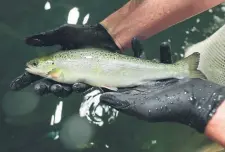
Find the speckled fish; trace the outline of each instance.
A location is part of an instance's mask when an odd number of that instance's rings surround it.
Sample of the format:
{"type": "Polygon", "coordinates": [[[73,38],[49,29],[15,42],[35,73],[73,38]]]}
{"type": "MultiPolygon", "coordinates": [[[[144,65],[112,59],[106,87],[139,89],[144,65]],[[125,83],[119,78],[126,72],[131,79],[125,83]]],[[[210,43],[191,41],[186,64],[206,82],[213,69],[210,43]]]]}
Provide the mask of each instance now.
{"type": "Polygon", "coordinates": [[[87,48],[85,49],[72,50],[66,51],[58,52],[42,57],[34,59],[28,62],[26,70],[30,73],[54,80],[61,83],[69,84],[73,84],[79,82],[85,83],[93,86],[107,88],[115,91],[119,88],[124,87],[130,87],[137,86],[143,84],[147,81],[153,80],[157,80],[171,78],[176,78],[180,79],[188,77],[191,78],[205,78],[201,71],[197,70],[198,65],[199,61],[199,53],[194,53],[188,57],[173,64],[165,64],[153,62],[149,60],[145,60],[137,58],[130,56],[114,53],[104,50],[92,48],[87,48]]]}

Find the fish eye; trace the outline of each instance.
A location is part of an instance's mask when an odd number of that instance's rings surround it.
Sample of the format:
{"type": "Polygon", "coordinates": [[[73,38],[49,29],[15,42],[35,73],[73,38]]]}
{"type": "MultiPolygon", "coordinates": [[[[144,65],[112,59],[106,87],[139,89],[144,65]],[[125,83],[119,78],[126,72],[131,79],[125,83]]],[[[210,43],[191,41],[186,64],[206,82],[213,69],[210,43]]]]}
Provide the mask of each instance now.
{"type": "Polygon", "coordinates": [[[32,64],[33,66],[37,66],[38,64],[38,62],[37,61],[33,61],[32,64]]]}

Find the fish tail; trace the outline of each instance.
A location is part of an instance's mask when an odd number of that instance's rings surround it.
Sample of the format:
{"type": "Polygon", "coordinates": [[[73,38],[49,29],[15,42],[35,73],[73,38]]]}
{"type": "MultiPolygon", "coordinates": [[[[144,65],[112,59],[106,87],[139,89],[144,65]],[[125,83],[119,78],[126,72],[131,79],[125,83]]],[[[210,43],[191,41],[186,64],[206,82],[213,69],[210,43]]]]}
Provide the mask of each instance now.
{"type": "Polygon", "coordinates": [[[196,52],[187,57],[177,62],[176,64],[181,65],[188,65],[189,77],[192,78],[196,78],[207,79],[206,77],[201,71],[197,69],[199,64],[200,58],[200,53],[196,52]]]}

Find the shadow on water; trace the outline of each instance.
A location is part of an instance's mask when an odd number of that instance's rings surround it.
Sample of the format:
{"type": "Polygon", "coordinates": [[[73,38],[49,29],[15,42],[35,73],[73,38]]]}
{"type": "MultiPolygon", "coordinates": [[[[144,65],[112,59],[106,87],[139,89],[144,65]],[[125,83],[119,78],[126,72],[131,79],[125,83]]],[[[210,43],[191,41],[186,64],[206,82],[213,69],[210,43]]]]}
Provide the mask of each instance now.
{"type": "MultiPolygon", "coordinates": [[[[66,99],[61,100],[51,95],[43,97],[35,95],[31,86],[19,92],[11,92],[8,87],[11,80],[24,71],[24,63],[31,58],[45,53],[45,51],[53,51],[55,48],[37,48],[26,46],[23,41],[24,37],[59,26],[67,22],[68,14],[72,8],[77,7],[80,15],[78,19],[76,24],[82,24],[84,17],[90,15],[87,22],[89,24],[94,24],[100,21],[127,2],[128,1],[117,1],[119,2],[99,0],[91,1],[84,0],[80,1],[70,0],[62,1],[58,0],[46,2],[42,0],[34,1],[25,0],[17,1],[8,0],[1,3],[0,16],[0,36],[1,42],[0,71],[0,97],[1,101],[0,120],[0,152],[46,152],[53,151],[57,152],[76,151],[96,152],[103,151],[122,152],[126,151],[133,152],[141,151],[164,152],[187,152],[194,151],[203,143],[207,141],[204,136],[185,126],[176,124],[164,123],[153,124],[144,122],[128,116],[121,114],[117,117],[117,112],[112,109],[100,105],[94,108],[96,113],[91,120],[96,120],[95,124],[91,124],[87,117],[80,118],[79,114],[79,110],[81,106],[82,96],[75,93],[66,99]],[[116,121],[108,123],[109,118],[116,121]],[[104,112],[103,117],[101,113],[104,112]]],[[[189,44],[195,43],[204,39],[222,25],[224,16],[222,5],[219,6],[168,29],[152,37],[143,43],[146,50],[152,50],[146,52],[148,58],[158,58],[159,44],[163,41],[171,41],[173,53],[177,59],[182,57],[184,49],[189,44]]],[[[75,17],[72,22],[76,22],[75,17]]]]}

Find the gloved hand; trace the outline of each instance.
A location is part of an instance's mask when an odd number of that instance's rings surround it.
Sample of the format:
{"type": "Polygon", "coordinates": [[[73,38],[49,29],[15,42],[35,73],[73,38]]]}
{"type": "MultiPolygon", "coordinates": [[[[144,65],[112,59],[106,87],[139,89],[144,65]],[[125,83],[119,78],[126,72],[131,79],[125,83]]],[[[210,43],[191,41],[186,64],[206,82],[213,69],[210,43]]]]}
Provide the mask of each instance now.
{"type": "Polygon", "coordinates": [[[211,117],[213,116],[216,111],[217,107],[225,100],[225,88],[217,84],[207,81],[199,79],[169,79],[171,80],[163,81],[150,82],[148,84],[131,89],[117,92],[109,92],[103,93],[100,97],[100,101],[114,108],[123,113],[143,119],[150,122],[176,122],[191,126],[197,130],[202,133],[211,117]]]}
{"type": "MultiPolygon", "coordinates": [[[[104,48],[109,50],[113,52],[120,50],[116,45],[111,37],[102,25],[99,24],[95,25],[73,25],[67,24],[52,30],[28,37],[25,40],[26,44],[33,46],[47,46],[60,45],[62,50],[82,48],[87,47],[95,47],[104,48]]],[[[42,77],[33,75],[27,72],[26,72],[19,76],[11,82],[10,87],[13,90],[20,90],[37,81],[42,80],[34,86],[35,91],[40,95],[51,93],[55,94],[57,96],[61,97],[65,97],[69,95],[78,87],[81,91],[83,86],[87,88],[87,85],[79,84],[74,86],[57,83],[53,81],[45,79],[42,79],[42,77]]]]}

